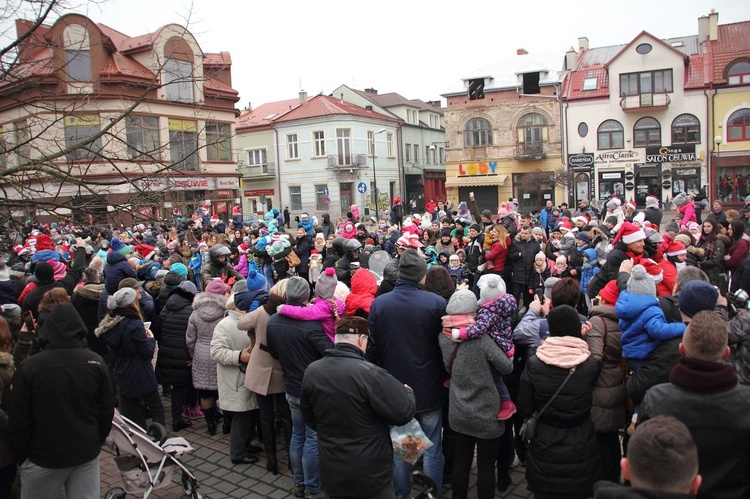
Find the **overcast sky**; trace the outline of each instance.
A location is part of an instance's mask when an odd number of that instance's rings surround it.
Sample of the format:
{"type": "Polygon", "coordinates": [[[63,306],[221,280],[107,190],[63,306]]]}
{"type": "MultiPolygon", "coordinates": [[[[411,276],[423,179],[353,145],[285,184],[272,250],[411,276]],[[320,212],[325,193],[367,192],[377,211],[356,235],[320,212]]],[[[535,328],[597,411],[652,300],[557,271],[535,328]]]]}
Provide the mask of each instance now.
{"type": "Polygon", "coordinates": [[[453,84],[476,69],[514,55],[517,48],[524,48],[530,52],[560,49],[561,57],[570,46],[577,47],[577,37],[587,36],[592,47],[627,43],[643,29],[660,38],[697,34],[697,18],[717,9],[720,24],[750,20],[750,0],[614,0],[579,2],[543,0],[514,2],[496,0],[452,1],[379,0],[367,1],[320,0],[316,2],[289,0],[190,0],[109,0],[100,5],[89,6],[88,16],[130,36],[142,35],[171,22],[187,25],[205,52],[230,51],[232,59],[233,86],[241,93],[238,108],[297,97],[300,88],[312,95],[322,92],[328,94],[342,83],[360,89],[372,86],[382,93],[395,91],[409,98],[435,100],[453,84]]]}

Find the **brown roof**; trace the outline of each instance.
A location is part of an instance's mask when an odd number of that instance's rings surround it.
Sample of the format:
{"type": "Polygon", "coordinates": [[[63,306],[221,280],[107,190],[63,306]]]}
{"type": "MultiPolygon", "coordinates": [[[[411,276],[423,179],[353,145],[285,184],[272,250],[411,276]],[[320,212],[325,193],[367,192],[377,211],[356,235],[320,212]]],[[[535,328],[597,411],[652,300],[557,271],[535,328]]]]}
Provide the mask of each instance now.
{"type": "Polygon", "coordinates": [[[274,119],[291,110],[299,105],[299,99],[290,99],[286,100],[266,103],[254,109],[242,112],[240,116],[236,119],[236,129],[241,130],[244,128],[252,128],[270,126],[274,119]]]}
{"type": "Polygon", "coordinates": [[[349,115],[373,118],[394,122],[398,121],[388,116],[368,110],[350,103],[329,96],[321,95],[313,96],[308,102],[299,106],[275,120],[280,122],[287,121],[325,116],[342,115],[349,115]]]}
{"type": "Polygon", "coordinates": [[[727,80],[723,77],[726,66],[739,57],[750,57],[750,21],[727,24],[718,26],[718,39],[711,42],[711,50],[713,57],[713,78],[715,84],[726,84],[727,80]]]}
{"type": "Polygon", "coordinates": [[[377,94],[365,91],[352,89],[359,95],[364,98],[383,108],[398,106],[406,106],[434,112],[441,115],[443,114],[442,108],[433,106],[430,105],[420,99],[408,99],[397,93],[393,92],[382,94],[377,94]]]}

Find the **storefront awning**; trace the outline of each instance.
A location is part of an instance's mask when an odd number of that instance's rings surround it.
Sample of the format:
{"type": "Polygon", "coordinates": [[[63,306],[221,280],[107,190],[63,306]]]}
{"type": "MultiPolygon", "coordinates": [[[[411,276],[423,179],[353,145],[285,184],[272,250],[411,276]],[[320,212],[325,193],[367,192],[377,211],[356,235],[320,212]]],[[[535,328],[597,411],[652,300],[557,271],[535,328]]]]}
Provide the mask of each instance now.
{"type": "Polygon", "coordinates": [[[507,175],[468,175],[470,176],[450,177],[446,179],[446,186],[458,187],[467,186],[485,186],[500,185],[504,184],[507,177],[507,175]]]}

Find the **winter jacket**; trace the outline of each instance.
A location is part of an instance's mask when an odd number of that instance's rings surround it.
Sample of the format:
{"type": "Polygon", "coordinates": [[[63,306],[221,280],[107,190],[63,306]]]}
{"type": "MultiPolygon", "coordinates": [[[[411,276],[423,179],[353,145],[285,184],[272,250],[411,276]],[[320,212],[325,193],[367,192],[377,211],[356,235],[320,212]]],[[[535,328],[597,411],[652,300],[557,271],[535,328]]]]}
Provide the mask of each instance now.
{"type": "Polygon", "coordinates": [[[730,290],[734,292],[738,289],[742,289],[749,293],[750,293],[750,258],[746,258],[732,274],[731,286],[730,290]]]}
{"type": "Polygon", "coordinates": [[[459,332],[459,339],[464,340],[478,338],[486,333],[493,341],[507,356],[512,357],[514,353],[514,346],[512,338],[512,331],[511,324],[512,318],[517,308],[517,304],[513,295],[505,293],[494,300],[479,306],[476,315],[476,320],[474,324],[465,328],[461,328],[459,332]]]}
{"type": "Polygon", "coordinates": [[[27,459],[41,467],[56,469],[80,465],[97,458],[105,439],[110,431],[114,408],[114,397],[107,367],[100,355],[81,347],[80,341],[87,335],[87,328],[71,304],[60,304],[50,312],[49,319],[39,332],[46,342],[45,349],[21,363],[12,379],[13,390],[10,404],[7,431],[9,443],[17,463],[21,464],[27,459]]]}
{"type": "Polygon", "coordinates": [[[625,219],[624,213],[621,207],[617,207],[616,209],[602,217],[606,220],[610,216],[614,216],[617,218],[617,222],[613,228],[612,231],[613,234],[619,231],[625,219]]]}
{"type": "Polygon", "coordinates": [[[274,359],[268,351],[267,340],[267,324],[270,317],[269,311],[274,312],[277,305],[273,294],[268,303],[241,317],[238,322],[238,328],[250,332],[254,331],[255,339],[248,364],[245,377],[245,387],[257,394],[265,396],[284,393],[285,389],[281,365],[278,359],[274,359]]]}
{"type": "Polygon", "coordinates": [[[670,374],[670,383],[662,384],[651,388],[642,401],[638,418],[638,424],[659,415],[673,416],[685,424],[691,432],[698,451],[700,475],[704,478],[698,493],[698,498],[737,498],[750,496],[750,479],[748,472],[750,459],[750,387],[739,384],[731,366],[722,363],[704,362],[684,356],[670,374]]]}
{"type": "Polygon", "coordinates": [[[376,298],[372,303],[368,320],[370,327],[370,334],[374,339],[371,353],[377,364],[384,368],[401,382],[409,385],[414,391],[418,415],[444,406],[447,394],[443,383],[448,377],[443,364],[438,338],[442,329],[442,317],[445,313],[446,305],[445,298],[423,290],[419,283],[404,279],[398,279],[393,290],[376,298]]]}
{"type": "Polygon", "coordinates": [[[494,273],[502,273],[505,268],[506,260],[512,241],[508,235],[504,248],[499,241],[494,241],[489,252],[485,256],[487,263],[487,271],[494,273]]]}
{"type": "Polygon", "coordinates": [[[544,283],[546,279],[550,277],[550,269],[546,266],[544,271],[540,273],[532,266],[532,268],[527,277],[527,289],[530,294],[534,292],[540,288],[544,288],[544,283]]]}
{"type": "Polygon", "coordinates": [[[333,224],[330,220],[330,215],[326,213],[321,216],[323,220],[321,224],[322,231],[324,235],[324,239],[327,240],[328,236],[335,233],[335,228],[333,224]]]}
{"type": "Polygon", "coordinates": [[[296,268],[298,273],[308,274],[308,263],[311,249],[313,248],[312,241],[309,235],[306,235],[296,240],[296,245],[291,249],[296,253],[300,260],[300,264],[296,268]]]}
{"type": "Polygon", "coordinates": [[[133,278],[137,278],[136,272],[131,266],[126,256],[120,253],[110,251],[107,255],[106,261],[107,263],[104,268],[104,284],[108,295],[112,295],[118,291],[118,286],[121,280],[129,277],[133,278]]]}
{"type": "Polygon", "coordinates": [[[408,423],[415,414],[414,394],[385,370],[367,362],[364,353],[354,345],[340,343],[327,351],[322,359],[310,364],[305,373],[302,388],[300,408],[306,424],[317,431],[321,483],[327,494],[359,497],[375,494],[392,481],[393,454],[388,425],[398,426],[408,423]]]}
{"type": "Polygon", "coordinates": [[[499,223],[502,224],[511,238],[515,238],[517,231],[517,227],[515,215],[511,213],[508,213],[500,218],[499,223]]]}
{"type": "Polygon", "coordinates": [[[201,268],[201,283],[204,290],[206,286],[214,277],[220,277],[223,282],[231,285],[230,281],[234,278],[232,282],[244,279],[244,278],[239,272],[238,273],[230,263],[226,263],[224,267],[217,267],[214,263],[209,260],[205,260],[201,268]]]}
{"type": "Polygon", "coordinates": [[[750,241],[742,238],[730,245],[725,253],[731,258],[724,261],[725,266],[727,271],[735,272],[740,265],[748,256],[750,249],[750,241]]]}
{"type": "MultiPolygon", "coordinates": [[[[536,434],[529,446],[527,456],[526,477],[529,491],[554,497],[561,491],[576,497],[586,497],[591,494],[593,484],[599,475],[600,457],[591,414],[593,388],[598,377],[599,367],[595,359],[590,356],[577,366],[575,372],[563,389],[540,417],[536,429],[536,434]]],[[[536,354],[530,358],[521,376],[517,404],[520,413],[528,416],[539,410],[549,401],[568,375],[570,368],[559,367],[556,361],[543,362],[539,356],[542,351],[538,349],[536,354]]],[[[571,337],[549,338],[547,342],[561,340],[568,341],[577,339],[571,337]]],[[[577,340],[585,347],[583,340],[577,340]]]]}
{"type": "MultiPolygon", "coordinates": [[[[300,397],[303,375],[308,365],[322,357],[327,349],[331,348],[333,344],[324,331],[319,321],[302,321],[275,314],[269,318],[266,327],[266,337],[268,352],[276,359],[280,361],[286,393],[295,397],[300,397]]],[[[301,303],[287,302],[292,305],[301,305],[301,303]]]]}
{"type": "Polygon", "coordinates": [[[22,312],[30,310],[35,318],[38,318],[38,305],[45,293],[57,287],[61,287],[65,289],[69,296],[71,296],[76,285],[80,281],[85,269],[85,248],[77,248],[76,255],[72,266],[61,280],[57,281],[53,280],[42,282],[38,282],[36,288],[24,297],[22,305],[22,312]]]}
{"type": "Polygon", "coordinates": [[[227,316],[217,324],[210,346],[211,358],[217,365],[217,374],[219,397],[222,409],[233,412],[246,412],[257,408],[257,401],[254,393],[247,389],[244,385],[245,374],[240,368],[240,355],[242,351],[251,345],[251,340],[247,333],[237,328],[237,323],[241,314],[235,310],[230,310],[227,316]]]}
{"type": "Polygon", "coordinates": [[[592,298],[596,297],[600,290],[611,280],[616,278],[619,271],[620,264],[625,260],[631,258],[632,254],[621,240],[620,240],[610,252],[605,263],[591,280],[588,285],[588,295],[592,298]]]}
{"type": "Polygon", "coordinates": [[[130,399],[137,399],[156,391],[158,386],[152,363],[156,343],[155,339],[146,337],[144,325],[136,311],[129,307],[115,309],[103,319],[95,332],[109,347],[116,358],[115,372],[119,393],[122,397],[130,399]]]}
{"type": "Polygon", "coordinates": [[[659,264],[660,268],[662,269],[663,275],[662,279],[656,284],[657,294],[659,297],[672,295],[676,281],[678,271],[674,263],[665,256],[659,264]]]}
{"type": "Polygon", "coordinates": [[[159,347],[155,372],[159,383],[165,385],[189,385],[191,381],[191,357],[186,342],[186,335],[189,319],[193,311],[192,304],[194,295],[176,287],[171,293],[165,306],[161,311],[159,317],[154,321],[151,329],[158,343],[159,347]]]}
{"type": "Polygon", "coordinates": [[[483,258],[483,252],[482,247],[484,240],[484,235],[480,233],[477,237],[470,240],[465,249],[466,255],[466,261],[468,268],[471,273],[477,272],[477,268],[480,264],[480,258],[483,258]]]}
{"type": "Polygon", "coordinates": [[[233,268],[245,278],[247,278],[248,270],[248,266],[247,255],[244,253],[240,255],[237,265],[233,268]]]}
{"type": "Polygon", "coordinates": [[[87,345],[91,350],[103,357],[107,355],[108,349],[106,344],[100,338],[96,336],[95,331],[99,324],[98,313],[99,300],[104,288],[104,284],[86,284],[75,288],[71,302],[85,323],[88,332],[86,337],[87,345]]]}
{"type": "Polygon", "coordinates": [[[592,307],[589,313],[592,327],[585,339],[588,344],[592,356],[600,365],[601,369],[594,386],[591,412],[591,416],[596,433],[615,432],[626,425],[627,419],[626,405],[627,401],[627,392],[625,388],[625,377],[620,364],[622,353],[621,333],[614,307],[605,305],[592,307]]]}
{"type": "Polygon", "coordinates": [[[9,304],[18,304],[18,296],[17,281],[14,279],[8,279],[6,280],[0,280],[0,305],[9,304]]]}
{"type": "Polygon", "coordinates": [[[371,305],[378,290],[378,285],[372,273],[365,269],[358,269],[351,278],[351,292],[347,295],[345,303],[346,310],[346,314],[350,316],[356,315],[367,318],[369,314],[371,305]]]}
{"type": "Polygon", "coordinates": [[[724,256],[729,245],[729,238],[722,234],[718,234],[715,239],[713,252],[709,255],[707,246],[708,246],[707,240],[702,237],[696,247],[703,249],[703,257],[699,262],[698,266],[707,274],[712,285],[717,286],[720,284],[719,275],[725,271],[725,267],[724,256]]]}
{"type": "Polygon", "coordinates": [[[597,262],[596,255],[596,251],[590,248],[583,251],[589,260],[581,266],[580,275],[580,289],[582,294],[587,294],[588,290],[588,286],[592,278],[597,274],[600,269],[597,262]]]}
{"type": "Polygon", "coordinates": [[[682,225],[686,226],[692,222],[697,222],[697,218],[695,212],[694,201],[690,201],[685,203],[676,210],[683,214],[682,225]]]}
{"type": "Polygon", "coordinates": [[[663,212],[660,208],[656,207],[652,207],[648,206],[643,212],[645,217],[645,221],[652,223],[656,228],[657,231],[661,232],[660,228],[663,217],[663,212]]]}
{"type": "Polygon", "coordinates": [[[601,480],[594,485],[594,494],[593,499],[691,499],[696,497],[688,494],[673,493],[642,489],[629,486],[620,485],[606,480],[601,480]]]}
{"type": "Polygon", "coordinates": [[[741,383],[745,385],[750,385],[750,311],[743,311],[726,323],[726,326],[729,339],[729,345],[732,349],[732,353],[730,360],[741,383]]]}
{"type": "Polygon", "coordinates": [[[533,268],[535,255],[541,250],[538,242],[532,238],[527,241],[523,241],[518,235],[511,245],[508,251],[507,260],[511,266],[512,272],[512,282],[526,285],[529,271],[533,268]]]}
{"type": "Polygon", "coordinates": [[[217,375],[216,364],[211,357],[210,346],[216,325],[225,317],[225,307],[227,300],[226,296],[208,293],[200,293],[195,296],[192,305],[192,312],[189,317],[185,339],[186,345],[192,359],[191,373],[194,388],[202,390],[217,390],[217,375]]]}
{"type": "Polygon", "coordinates": [[[455,350],[452,366],[449,394],[449,422],[452,429],[466,435],[482,439],[496,439],[504,433],[505,427],[504,422],[496,420],[501,400],[493,380],[496,373],[504,375],[510,374],[513,368],[513,360],[499,348],[487,334],[474,340],[461,343],[454,343],[441,333],[438,337],[441,350],[443,364],[448,370],[455,350]]]}
{"type": "Polygon", "coordinates": [[[623,358],[630,359],[647,360],[658,344],[663,341],[682,336],[685,330],[685,324],[679,323],[668,323],[664,313],[659,306],[656,298],[648,295],[634,295],[626,291],[621,291],[615,307],[622,335],[623,358]]]}

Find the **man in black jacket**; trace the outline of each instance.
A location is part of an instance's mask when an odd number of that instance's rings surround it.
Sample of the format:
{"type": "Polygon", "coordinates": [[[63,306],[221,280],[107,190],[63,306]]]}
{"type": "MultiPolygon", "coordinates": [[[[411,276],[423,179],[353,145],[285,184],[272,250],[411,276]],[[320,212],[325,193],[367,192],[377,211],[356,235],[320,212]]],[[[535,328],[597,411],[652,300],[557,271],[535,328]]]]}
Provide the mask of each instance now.
{"type": "Polygon", "coordinates": [[[81,347],[81,342],[86,336],[88,329],[72,304],[60,304],[53,309],[39,332],[39,340],[47,346],[41,352],[29,358],[18,367],[12,381],[12,390],[7,431],[10,446],[21,472],[24,497],[57,497],[64,485],[67,497],[96,499],[100,492],[99,467],[99,451],[109,432],[114,409],[113,391],[106,365],[99,355],[81,347]]]}
{"type": "Polygon", "coordinates": [[[72,267],[68,270],[65,276],[59,280],[55,280],[54,271],[49,263],[45,262],[41,262],[37,263],[34,270],[38,283],[36,288],[25,297],[22,306],[23,313],[30,309],[35,319],[38,317],[38,306],[44,294],[56,287],[63,287],[68,294],[72,296],[74,288],[80,280],[85,268],[85,243],[79,238],[76,244],[75,256],[72,267]]]}
{"type": "Polygon", "coordinates": [[[392,475],[392,446],[389,434],[389,425],[404,425],[415,416],[415,402],[413,392],[385,370],[367,362],[365,353],[369,339],[369,328],[366,320],[359,317],[344,317],[337,322],[334,348],[326,351],[324,358],[309,365],[304,375],[300,407],[306,423],[318,432],[321,481],[327,495],[332,498],[343,497],[394,498],[392,475]]]}
{"type": "Polygon", "coordinates": [[[516,300],[518,308],[527,308],[531,302],[532,295],[528,294],[528,277],[534,264],[535,255],[540,251],[540,245],[531,235],[531,230],[529,226],[522,226],[520,232],[511,245],[509,249],[507,258],[511,265],[512,273],[512,288],[511,292],[516,300]]]}

